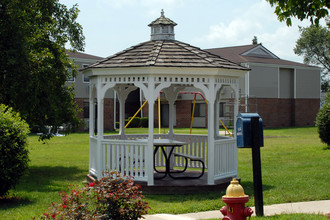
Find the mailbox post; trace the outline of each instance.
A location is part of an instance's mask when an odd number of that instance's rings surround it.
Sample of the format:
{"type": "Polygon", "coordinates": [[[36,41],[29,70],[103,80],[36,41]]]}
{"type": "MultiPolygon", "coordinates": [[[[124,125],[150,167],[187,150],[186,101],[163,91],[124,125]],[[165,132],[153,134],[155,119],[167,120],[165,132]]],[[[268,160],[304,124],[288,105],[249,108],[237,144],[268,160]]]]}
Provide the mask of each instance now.
{"type": "Polygon", "coordinates": [[[238,117],[236,126],[237,142],[237,147],[242,148],[252,148],[253,175],[254,188],[255,206],[257,216],[264,216],[263,204],[262,181],[261,169],[260,148],[263,144],[263,125],[261,117],[256,113],[241,113],[236,117],[238,117]]]}

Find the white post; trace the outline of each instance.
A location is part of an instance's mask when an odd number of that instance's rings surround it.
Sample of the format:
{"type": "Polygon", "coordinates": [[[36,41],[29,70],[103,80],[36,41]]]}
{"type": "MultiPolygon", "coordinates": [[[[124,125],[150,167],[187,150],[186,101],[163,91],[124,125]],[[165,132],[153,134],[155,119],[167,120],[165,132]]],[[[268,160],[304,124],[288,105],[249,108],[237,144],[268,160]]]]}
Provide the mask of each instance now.
{"type": "Polygon", "coordinates": [[[174,105],[175,101],[173,100],[168,100],[169,104],[169,132],[168,132],[170,140],[171,139],[173,139],[174,133],[174,120],[176,117],[175,118],[175,114],[174,110],[175,112],[174,105]]]}
{"type": "Polygon", "coordinates": [[[234,89],[235,94],[234,109],[234,133],[233,131],[234,135],[233,135],[235,139],[236,137],[236,124],[238,112],[239,104],[239,93],[238,89],[239,91],[238,87],[240,86],[236,85],[235,87],[231,87],[234,89]]]}
{"type": "Polygon", "coordinates": [[[89,107],[89,136],[94,136],[95,123],[94,118],[95,120],[95,111],[94,98],[95,98],[93,93],[93,89],[91,86],[90,90],[89,107]]]}
{"type": "Polygon", "coordinates": [[[104,94],[102,94],[102,91],[100,83],[97,86],[97,178],[100,179],[102,178],[102,175],[104,163],[104,150],[102,147],[102,142],[104,131],[104,94]]]}
{"type": "Polygon", "coordinates": [[[214,100],[210,100],[209,98],[208,103],[208,143],[207,147],[208,153],[208,165],[207,163],[208,169],[208,185],[214,185],[214,142],[214,100]]]}
{"type": "Polygon", "coordinates": [[[89,145],[89,173],[91,173],[92,165],[95,163],[93,155],[93,148],[96,147],[91,141],[91,137],[95,136],[94,135],[95,123],[94,118],[95,120],[95,109],[94,100],[95,96],[94,91],[94,86],[91,85],[90,87],[89,96],[89,140],[90,138],[89,145]]]}
{"type": "Polygon", "coordinates": [[[121,139],[123,139],[125,135],[125,127],[124,129],[125,125],[125,103],[126,97],[122,94],[117,98],[119,98],[120,110],[119,116],[120,122],[120,129],[119,134],[121,137],[121,139]]]}
{"type": "Polygon", "coordinates": [[[218,100],[216,100],[215,105],[215,129],[214,127],[215,131],[215,137],[219,137],[220,136],[219,123],[219,109],[220,101],[218,100]]]}
{"type": "Polygon", "coordinates": [[[114,102],[113,106],[114,106],[113,110],[114,109],[113,115],[114,113],[114,123],[113,121],[114,130],[116,130],[116,122],[117,118],[116,120],[116,112],[117,114],[116,110],[117,106],[116,98],[117,100],[116,96],[117,98],[116,92],[117,91],[113,90],[114,94],[114,99],[113,97],[114,102]]]}
{"type": "MultiPolygon", "coordinates": [[[[238,111],[239,105],[238,107],[239,97],[239,86],[237,83],[235,87],[234,86],[235,96],[234,113],[234,132],[233,136],[235,139],[237,138],[236,125],[238,111]]],[[[235,140],[234,147],[234,159],[235,167],[236,175],[238,172],[238,153],[237,144],[235,140]]]]}
{"type": "Polygon", "coordinates": [[[148,184],[149,186],[154,185],[154,177],[153,173],[154,163],[154,153],[153,155],[154,149],[153,143],[154,141],[154,137],[153,133],[154,127],[154,105],[157,95],[157,93],[155,96],[155,89],[154,80],[151,76],[151,78],[149,78],[148,90],[148,94],[145,94],[146,97],[148,101],[148,119],[148,145],[146,153],[146,171],[148,180],[148,184]]]}
{"type": "Polygon", "coordinates": [[[214,185],[214,175],[215,171],[214,166],[215,164],[214,159],[215,161],[214,150],[214,143],[215,137],[214,139],[214,134],[215,122],[214,124],[215,116],[214,112],[215,108],[214,106],[215,102],[215,89],[214,80],[211,80],[214,82],[210,82],[209,86],[208,97],[207,102],[208,100],[208,143],[207,147],[208,153],[208,165],[207,163],[208,169],[208,185],[214,185]]]}

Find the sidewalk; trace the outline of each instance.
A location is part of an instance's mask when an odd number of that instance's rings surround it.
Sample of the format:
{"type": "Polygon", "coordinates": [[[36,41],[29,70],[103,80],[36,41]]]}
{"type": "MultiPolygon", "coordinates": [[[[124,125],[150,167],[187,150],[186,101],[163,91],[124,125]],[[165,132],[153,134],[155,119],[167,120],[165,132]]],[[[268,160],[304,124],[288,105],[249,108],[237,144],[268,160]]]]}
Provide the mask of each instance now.
{"type": "MultiPolygon", "coordinates": [[[[264,206],[264,215],[269,216],[279,214],[299,213],[320,214],[325,214],[330,213],[330,200],[324,200],[320,201],[316,201],[304,202],[293,203],[277,204],[264,206]]],[[[201,219],[222,218],[223,216],[219,210],[211,211],[196,213],[192,213],[176,215],[164,214],[146,215],[145,218],[147,220],[196,220],[201,219]]],[[[255,210],[253,206],[254,215],[255,215],[255,210]]]]}

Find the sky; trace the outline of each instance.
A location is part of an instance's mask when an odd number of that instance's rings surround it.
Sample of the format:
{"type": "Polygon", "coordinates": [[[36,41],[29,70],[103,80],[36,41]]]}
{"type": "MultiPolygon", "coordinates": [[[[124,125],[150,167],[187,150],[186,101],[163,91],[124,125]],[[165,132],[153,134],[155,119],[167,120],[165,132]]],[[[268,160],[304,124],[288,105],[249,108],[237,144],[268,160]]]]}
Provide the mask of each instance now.
{"type": "Polygon", "coordinates": [[[252,44],[252,40],[255,35],[260,43],[280,58],[298,62],[303,62],[303,58],[294,54],[293,49],[300,35],[298,26],[305,27],[310,25],[309,20],[301,21],[293,18],[292,27],[287,27],[285,22],[280,22],[269,3],[264,0],[92,0],[59,0],[59,2],[69,7],[77,4],[80,11],[77,21],[82,25],[86,43],[85,52],[92,55],[103,57],[107,57],[137,44],[150,40],[150,29],[149,24],[160,16],[160,13],[163,8],[166,17],[179,24],[175,27],[175,39],[203,49],[245,45],[252,44]]]}

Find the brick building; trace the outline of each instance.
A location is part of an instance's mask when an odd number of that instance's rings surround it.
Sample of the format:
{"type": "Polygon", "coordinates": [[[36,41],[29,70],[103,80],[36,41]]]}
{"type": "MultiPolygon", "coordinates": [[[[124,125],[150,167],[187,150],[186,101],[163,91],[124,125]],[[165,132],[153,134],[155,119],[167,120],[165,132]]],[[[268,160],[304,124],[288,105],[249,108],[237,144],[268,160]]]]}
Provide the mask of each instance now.
{"type": "Polygon", "coordinates": [[[263,119],[264,125],[267,127],[306,126],[311,126],[313,125],[320,106],[320,68],[286,60],[281,59],[266,48],[260,44],[254,44],[250,45],[221,48],[207,49],[207,51],[228,59],[251,69],[240,81],[241,105],[240,112],[258,112],[263,119]]]}

